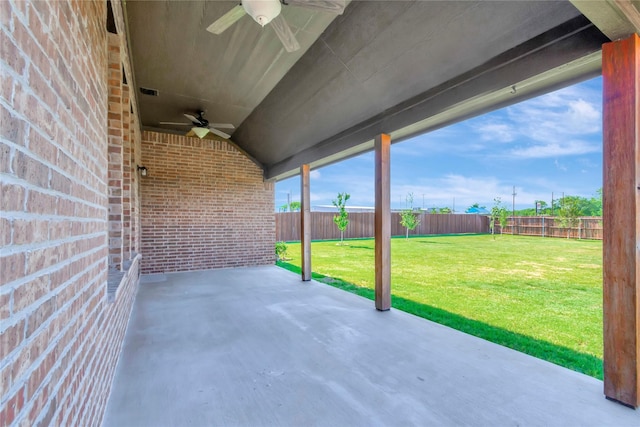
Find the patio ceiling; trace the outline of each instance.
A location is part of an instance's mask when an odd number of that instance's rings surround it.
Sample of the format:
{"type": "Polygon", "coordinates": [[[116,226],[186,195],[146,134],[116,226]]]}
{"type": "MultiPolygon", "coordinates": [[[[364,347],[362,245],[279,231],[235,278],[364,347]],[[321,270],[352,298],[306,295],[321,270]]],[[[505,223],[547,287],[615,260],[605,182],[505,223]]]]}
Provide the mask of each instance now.
{"type": "Polygon", "coordinates": [[[126,6],[129,39],[133,62],[135,86],[158,90],[158,97],[137,94],[142,125],[146,129],[185,133],[185,127],[160,125],[160,121],[183,122],[182,113],[204,110],[209,121],[232,123],[237,128],[230,138],[265,168],[265,177],[280,179],[295,174],[304,162],[315,167],[372,149],[374,135],[390,132],[394,142],[599,74],[601,44],[609,39],[569,1],[463,1],[352,1],[341,16],[284,5],[283,12],[303,47],[297,52],[287,53],[270,27],[261,28],[247,16],[219,36],[206,32],[206,27],[238,3],[231,1],[188,2],[184,1],[127,1],[126,6]]]}

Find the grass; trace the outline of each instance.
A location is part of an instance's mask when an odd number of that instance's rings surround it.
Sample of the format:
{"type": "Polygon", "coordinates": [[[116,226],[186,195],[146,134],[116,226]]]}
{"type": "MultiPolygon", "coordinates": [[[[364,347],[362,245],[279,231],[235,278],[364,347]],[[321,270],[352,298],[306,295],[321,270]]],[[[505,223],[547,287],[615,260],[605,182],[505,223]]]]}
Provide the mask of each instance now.
{"type": "MultiPolygon", "coordinates": [[[[504,235],[493,238],[489,235],[459,235],[392,239],[392,306],[396,308],[589,375],[602,380],[602,245],[600,241],[572,240],[504,235]]],[[[370,299],[374,299],[374,240],[348,240],[343,247],[334,241],[312,242],[312,265],[315,279],[370,299]]],[[[300,243],[290,243],[288,251],[289,260],[278,265],[296,272],[300,271],[300,243]]]]}

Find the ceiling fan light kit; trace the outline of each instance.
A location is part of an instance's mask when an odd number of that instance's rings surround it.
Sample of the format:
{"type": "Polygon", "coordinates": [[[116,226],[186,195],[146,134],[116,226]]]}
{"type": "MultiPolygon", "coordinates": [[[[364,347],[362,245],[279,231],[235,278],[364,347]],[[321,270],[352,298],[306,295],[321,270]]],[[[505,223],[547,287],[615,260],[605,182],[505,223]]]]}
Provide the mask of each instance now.
{"type": "Polygon", "coordinates": [[[197,127],[193,127],[191,130],[201,139],[205,137],[209,132],[209,129],[207,128],[197,127]]]}

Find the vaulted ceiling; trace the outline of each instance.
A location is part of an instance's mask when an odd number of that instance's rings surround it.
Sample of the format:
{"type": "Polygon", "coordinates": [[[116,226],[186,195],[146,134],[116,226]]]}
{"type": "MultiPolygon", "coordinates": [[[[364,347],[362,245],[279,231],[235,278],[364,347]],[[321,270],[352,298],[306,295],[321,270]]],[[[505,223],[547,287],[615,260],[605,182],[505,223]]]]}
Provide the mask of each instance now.
{"type": "Polygon", "coordinates": [[[371,149],[374,135],[389,132],[396,141],[599,74],[601,46],[620,25],[601,19],[603,12],[585,11],[591,2],[574,2],[589,18],[568,1],[351,1],[341,16],[285,4],[282,11],[300,43],[302,49],[288,54],[270,26],[262,28],[247,15],[219,36],[206,31],[207,26],[238,4],[232,1],[127,1],[125,9],[136,87],[157,90],[158,97],[137,93],[143,128],[171,132],[187,132],[189,126],[161,125],[162,121],[183,122],[183,114],[204,110],[209,121],[234,124],[231,139],[265,168],[265,177],[279,179],[296,173],[302,162],[318,166],[371,149]]]}

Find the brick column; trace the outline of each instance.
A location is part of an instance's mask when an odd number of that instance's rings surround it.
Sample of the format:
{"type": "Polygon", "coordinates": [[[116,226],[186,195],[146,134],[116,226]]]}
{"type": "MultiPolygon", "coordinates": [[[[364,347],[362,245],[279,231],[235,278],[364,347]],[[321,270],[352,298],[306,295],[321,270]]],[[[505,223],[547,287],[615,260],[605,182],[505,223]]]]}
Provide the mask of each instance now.
{"type": "Polygon", "coordinates": [[[123,130],[122,107],[122,71],[119,36],[112,34],[108,34],[109,51],[108,80],[109,87],[108,102],[108,183],[109,211],[108,215],[109,223],[109,268],[120,270],[123,262],[123,240],[122,236],[123,204],[122,186],[123,176],[123,130]]]}
{"type": "Polygon", "coordinates": [[[139,161],[136,157],[139,157],[139,149],[140,139],[135,129],[135,121],[133,115],[130,116],[130,173],[131,177],[130,184],[131,201],[130,208],[130,217],[131,231],[130,229],[131,242],[130,246],[132,252],[139,252],[139,175],[137,168],[139,161]]]}
{"type": "Polygon", "coordinates": [[[123,215],[122,219],[123,253],[123,260],[126,261],[131,258],[131,181],[132,177],[131,158],[131,121],[130,114],[131,108],[129,96],[129,86],[123,83],[122,88],[122,97],[121,101],[122,113],[122,171],[123,175],[122,184],[122,211],[123,215]]]}

